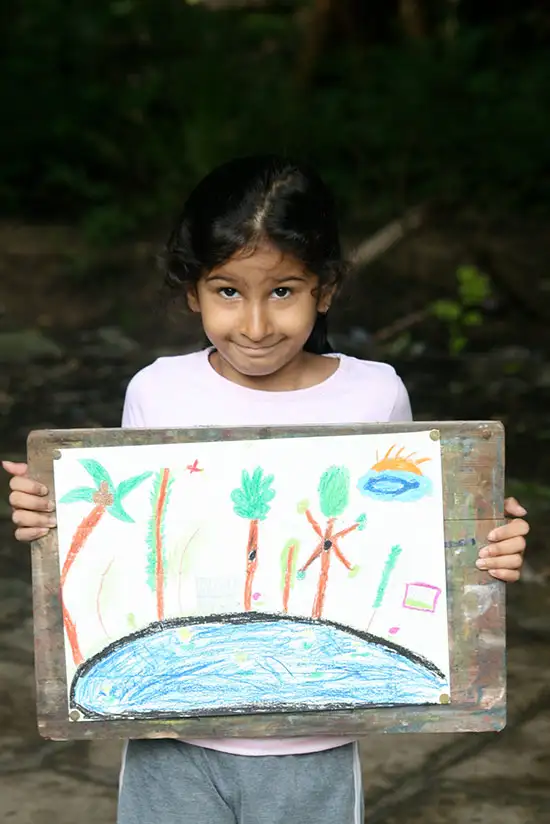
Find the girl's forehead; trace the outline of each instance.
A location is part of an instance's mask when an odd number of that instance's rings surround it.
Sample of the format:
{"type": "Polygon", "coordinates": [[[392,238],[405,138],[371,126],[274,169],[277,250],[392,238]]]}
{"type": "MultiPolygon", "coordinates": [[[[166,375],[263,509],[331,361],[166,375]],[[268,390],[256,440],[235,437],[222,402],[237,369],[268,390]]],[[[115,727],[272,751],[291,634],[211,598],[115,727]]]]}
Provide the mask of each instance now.
{"type": "Polygon", "coordinates": [[[236,278],[266,278],[297,277],[304,278],[310,276],[303,263],[275,248],[270,246],[261,246],[253,250],[244,250],[236,254],[224,263],[216,267],[207,275],[207,279],[218,276],[224,275],[236,278]]]}

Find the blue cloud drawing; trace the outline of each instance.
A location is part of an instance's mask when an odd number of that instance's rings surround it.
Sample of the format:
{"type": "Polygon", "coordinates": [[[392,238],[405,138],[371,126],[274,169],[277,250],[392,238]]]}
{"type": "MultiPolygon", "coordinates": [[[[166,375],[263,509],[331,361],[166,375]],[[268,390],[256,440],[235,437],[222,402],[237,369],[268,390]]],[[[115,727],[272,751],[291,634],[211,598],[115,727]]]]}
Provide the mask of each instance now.
{"type": "Polygon", "coordinates": [[[399,500],[403,502],[411,502],[416,501],[432,493],[432,484],[429,478],[415,473],[397,470],[386,470],[382,471],[370,470],[358,480],[357,487],[361,494],[372,499],[387,501],[399,500]]]}

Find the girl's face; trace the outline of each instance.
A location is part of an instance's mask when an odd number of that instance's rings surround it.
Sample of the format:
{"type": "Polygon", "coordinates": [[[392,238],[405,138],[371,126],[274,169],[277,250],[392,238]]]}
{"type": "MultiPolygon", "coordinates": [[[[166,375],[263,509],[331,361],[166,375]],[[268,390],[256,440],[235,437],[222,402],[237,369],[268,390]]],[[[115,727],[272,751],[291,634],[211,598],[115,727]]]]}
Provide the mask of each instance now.
{"type": "Polygon", "coordinates": [[[272,375],[301,360],[304,355],[303,348],[313,328],[318,311],[327,312],[333,295],[330,291],[319,295],[317,276],[305,271],[300,263],[271,247],[259,247],[252,255],[236,255],[227,262],[202,277],[195,288],[189,291],[188,300],[191,310],[200,313],[205,332],[225,364],[240,375],[253,379],[272,375]]]}

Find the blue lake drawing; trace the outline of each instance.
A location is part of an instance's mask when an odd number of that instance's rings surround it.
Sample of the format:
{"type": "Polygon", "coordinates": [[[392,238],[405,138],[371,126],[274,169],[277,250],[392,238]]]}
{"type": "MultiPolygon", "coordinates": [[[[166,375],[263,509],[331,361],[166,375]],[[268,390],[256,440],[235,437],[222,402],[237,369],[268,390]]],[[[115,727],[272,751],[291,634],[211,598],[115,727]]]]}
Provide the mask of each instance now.
{"type": "Polygon", "coordinates": [[[386,470],[382,471],[370,470],[358,480],[357,487],[361,494],[374,499],[389,501],[398,499],[402,502],[409,502],[416,501],[432,493],[432,484],[431,479],[423,475],[407,471],[397,470],[386,470]]]}
{"type": "Polygon", "coordinates": [[[70,705],[88,718],[151,718],[242,713],[348,709],[371,706],[439,704],[441,693],[449,693],[448,680],[432,663],[391,642],[331,622],[258,613],[169,620],[153,624],[141,631],[115,642],[79,667],[70,686],[70,705]]]}

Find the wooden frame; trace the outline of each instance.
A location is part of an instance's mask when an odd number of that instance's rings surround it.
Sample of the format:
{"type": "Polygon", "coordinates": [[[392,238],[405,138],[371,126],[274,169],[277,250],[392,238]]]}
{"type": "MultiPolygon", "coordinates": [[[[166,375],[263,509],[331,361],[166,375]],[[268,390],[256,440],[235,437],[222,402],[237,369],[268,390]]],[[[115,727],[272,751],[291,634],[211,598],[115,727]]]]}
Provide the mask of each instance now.
{"type": "Polygon", "coordinates": [[[420,422],[349,425],[345,426],[167,430],[52,430],[31,432],[28,441],[29,472],[33,477],[53,490],[53,462],[58,450],[70,448],[252,439],[405,432],[433,430],[433,437],[441,439],[442,452],[449,636],[451,663],[451,704],[444,706],[390,707],[340,711],[213,716],[150,720],[71,721],[68,715],[62,614],[59,595],[59,565],[56,529],[32,546],[32,559],[38,729],[42,736],[56,740],[103,738],[129,738],[286,737],[320,735],[359,736],[372,732],[424,732],[497,731],[505,725],[506,689],[505,666],[505,586],[474,566],[478,551],[486,542],[488,533],[503,521],[504,429],[498,422],[420,422]]]}

